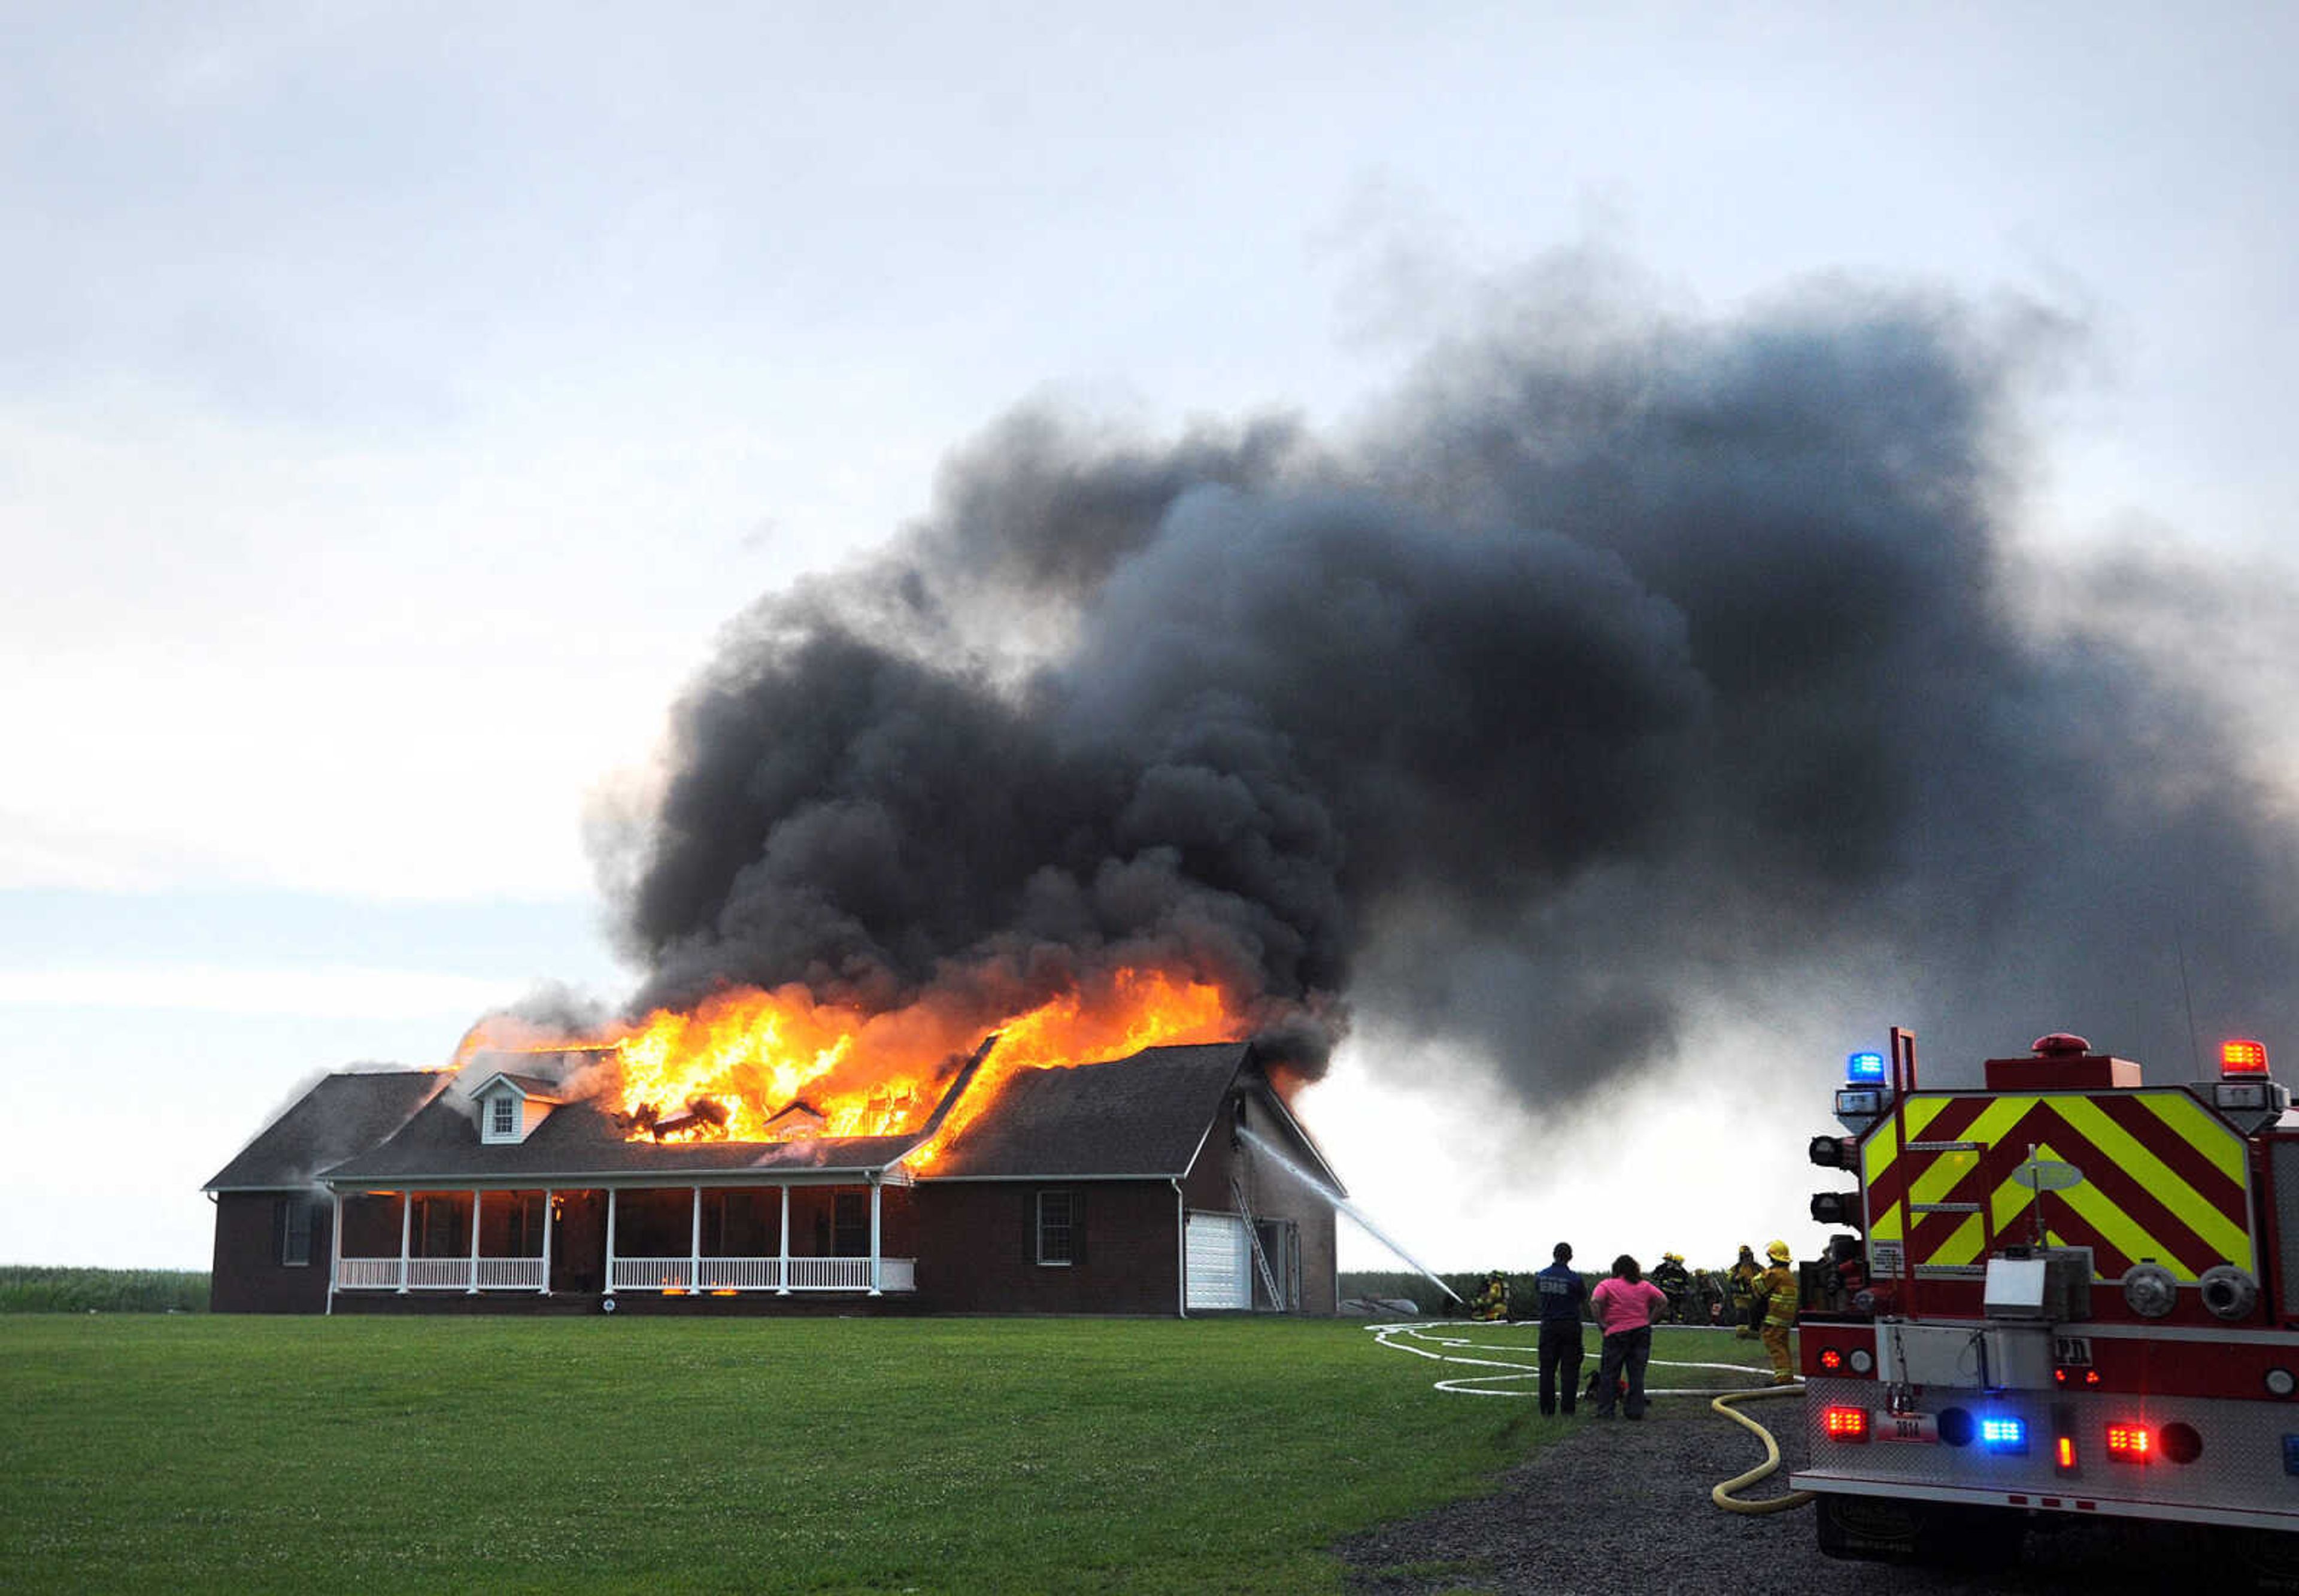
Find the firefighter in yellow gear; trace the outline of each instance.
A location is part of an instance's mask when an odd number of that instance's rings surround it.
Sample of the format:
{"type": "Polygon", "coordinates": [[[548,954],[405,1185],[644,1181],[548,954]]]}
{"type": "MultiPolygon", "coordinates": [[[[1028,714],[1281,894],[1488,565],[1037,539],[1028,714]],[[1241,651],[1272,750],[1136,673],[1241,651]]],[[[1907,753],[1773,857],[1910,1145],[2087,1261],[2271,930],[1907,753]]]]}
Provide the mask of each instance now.
{"type": "Polygon", "coordinates": [[[1508,1296],[1506,1280],[1502,1271],[1490,1272],[1472,1309],[1472,1317],[1478,1321],[1500,1321],[1508,1318],[1508,1296]]]}
{"type": "Polygon", "coordinates": [[[1744,1243],[1739,1248],[1739,1258],[1729,1272],[1729,1309],[1734,1321],[1736,1339],[1756,1339],[1758,1317],[1755,1299],[1755,1284],[1764,1272],[1755,1257],[1753,1247],[1744,1243]]]}
{"type": "Polygon", "coordinates": [[[1751,1285],[1754,1306],[1763,1313],[1762,1340],[1773,1367],[1773,1384],[1794,1384],[1795,1378],[1789,1337],[1799,1309],[1799,1291],[1795,1276],[1788,1267],[1792,1254],[1784,1241],[1775,1240],[1766,1248],[1770,1266],[1751,1285]]]}

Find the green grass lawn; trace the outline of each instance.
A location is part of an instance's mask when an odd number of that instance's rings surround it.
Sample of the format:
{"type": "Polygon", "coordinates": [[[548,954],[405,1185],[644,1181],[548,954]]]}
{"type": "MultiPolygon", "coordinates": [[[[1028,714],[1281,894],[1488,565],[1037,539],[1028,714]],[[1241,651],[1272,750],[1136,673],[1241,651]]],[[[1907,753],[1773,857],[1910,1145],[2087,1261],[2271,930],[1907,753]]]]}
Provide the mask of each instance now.
{"type": "MultiPolygon", "coordinates": [[[[1432,1382],[1462,1370],[1381,1348],[1360,1324],[1282,1320],[449,1319],[86,1316],[0,1318],[0,1590],[569,1590],[1314,1592],[1341,1588],[1331,1544],[1355,1531],[1473,1492],[1556,1430],[1526,1401],[1440,1394],[1432,1382]]],[[[1672,1337],[1664,1331],[1660,1356],[1753,1356],[1728,1337],[1672,1337]]],[[[1480,1342],[1531,1348],[1532,1326],[1481,1326],[1480,1342]]]]}

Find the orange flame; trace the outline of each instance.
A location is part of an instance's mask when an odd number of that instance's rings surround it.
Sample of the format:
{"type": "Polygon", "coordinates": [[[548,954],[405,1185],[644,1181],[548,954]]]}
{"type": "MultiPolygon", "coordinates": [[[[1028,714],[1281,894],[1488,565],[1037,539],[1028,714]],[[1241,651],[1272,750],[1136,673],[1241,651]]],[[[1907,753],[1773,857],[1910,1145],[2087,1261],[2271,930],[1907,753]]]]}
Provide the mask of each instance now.
{"type": "Polygon", "coordinates": [[[631,1139],[781,1142],[812,1136],[845,1137],[911,1135],[924,1129],[962,1062],[992,1031],[1001,1038],[930,1143],[907,1160],[921,1170],[994,1100],[1004,1082],[1020,1069],[1058,1068],[1124,1057],[1150,1045],[1225,1040],[1241,1034],[1248,1023],[1220,985],[1153,968],[1122,968],[1083,979],[1070,990],[1017,1011],[932,994],[904,1007],[876,1013],[818,1000],[801,985],[728,991],[685,1011],[656,1010],[641,1022],[599,1036],[551,1041],[483,1022],[462,1051],[598,1052],[602,1076],[570,1080],[570,1090],[593,1091],[624,1117],[631,1139]]]}

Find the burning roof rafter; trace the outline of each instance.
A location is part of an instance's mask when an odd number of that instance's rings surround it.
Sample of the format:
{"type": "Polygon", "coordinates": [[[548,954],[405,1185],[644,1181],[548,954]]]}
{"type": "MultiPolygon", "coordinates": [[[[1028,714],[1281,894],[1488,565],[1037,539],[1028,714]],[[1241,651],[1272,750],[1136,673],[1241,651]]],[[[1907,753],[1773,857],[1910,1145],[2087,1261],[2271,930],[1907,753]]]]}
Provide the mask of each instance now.
{"type": "Polygon", "coordinates": [[[641,1022],[581,1037],[536,1036],[513,1020],[482,1022],[466,1040],[458,1062],[497,1068],[496,1055],[516,1052],[537,1073],[553,1070],[565,1095],[595,1101],[631,1141],[779,1143],[801,1140],[916,1137],[908,1162],[923,1168],[994,1100],[1004,1081],[1021,1069],[1067,1067],[1121,1057],[1162,1043],[1229,1041],[1252,1027],[1250,1018],[1216,984],[1155,969],[1121,968],[1008,1014],[934,995],[880,1013],[821,1002],[802,987],[728,990],[684,1011],[657,1010],[641,1022]]]}

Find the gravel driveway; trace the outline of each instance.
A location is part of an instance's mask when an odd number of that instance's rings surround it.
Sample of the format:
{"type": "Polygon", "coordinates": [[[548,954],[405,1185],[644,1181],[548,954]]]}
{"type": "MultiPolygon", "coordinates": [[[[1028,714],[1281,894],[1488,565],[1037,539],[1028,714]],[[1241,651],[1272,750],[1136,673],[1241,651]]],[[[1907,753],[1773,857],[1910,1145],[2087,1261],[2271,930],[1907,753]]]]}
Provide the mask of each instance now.
{"type": "MultiPolygon", "coordinates": [[[[1712,1486],[1763,1461],[1761,1441],[1709,1408],[1706,1399],[1658,1399],[1641,1422],[1580,1417],[1532,1422],[1557,1426],[1558,1438],[1499,1479],[1497,1493],[1374,1530],[1340,1546],[1356,1591],[1400,1596],[1470,1591],[1556,1596],[1686,1592],[1709,1596],[1756,1596],[1768,1592],[2033,1592],[2159,1591],[2196,1579],[2194,1566],[2180,1570],[2160,1552],[2124,1547],[2112,1523],[2048,1518],[2053,1532],[2029,1534],[2017,1570],[1985,1576],[1831,1559],[1819,1555],[1811,1508],[1757,1517],[1727,1513],[1710,1503],[1712,1486]]],[[[1742,1495],[1773,1495],[1805,1455],[1798,1402],[1782,1399],[1747,1409],[1780,1440],[1786,1467],[1742,1495]]]]}

